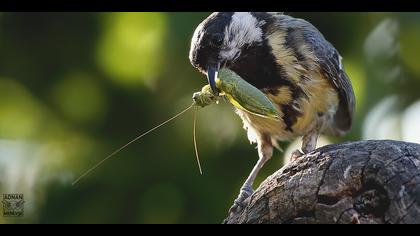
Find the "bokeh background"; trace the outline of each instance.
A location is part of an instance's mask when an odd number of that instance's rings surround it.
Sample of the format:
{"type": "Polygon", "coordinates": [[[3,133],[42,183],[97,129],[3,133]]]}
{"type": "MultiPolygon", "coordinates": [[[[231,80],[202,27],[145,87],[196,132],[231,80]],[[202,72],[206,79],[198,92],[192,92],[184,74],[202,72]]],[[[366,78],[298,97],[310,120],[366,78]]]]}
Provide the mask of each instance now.
{"type": "MultiPolygon", "coordinates": [[[[190,39],[195,28],[210,13],[0,13],[0,193],[25,193],[25,216],[20,218],[7,218],[0,216],[0,223],[218,223],[224,218],[242,183],[257,160],[256,148],[249,145],[240,119],[234,113],[230,104],[213,105],[198,111],[198,141],[204,175],[199,175],[194,154],[192,132],[192,111],[127,148],[76,185],[70,185],[84,171],[139,134],[180,111],[191,104],[192,93],[199,90],[206,82],[206,78],[190,66],[188,59],[190,39]]],[[[340,52],[356,93],[357,103],[355,122],[351,133],[343,138],[323,137],[321,144],[367,139],[395,139],[420,143],[420,13],[286,13],[313,23],[340,52]]],[[[300,143],[299,139],[291,144],[283,143],[286,154],[277,151],[258,178],[258,184],[283,164],[284,156],[300,143]]]]}

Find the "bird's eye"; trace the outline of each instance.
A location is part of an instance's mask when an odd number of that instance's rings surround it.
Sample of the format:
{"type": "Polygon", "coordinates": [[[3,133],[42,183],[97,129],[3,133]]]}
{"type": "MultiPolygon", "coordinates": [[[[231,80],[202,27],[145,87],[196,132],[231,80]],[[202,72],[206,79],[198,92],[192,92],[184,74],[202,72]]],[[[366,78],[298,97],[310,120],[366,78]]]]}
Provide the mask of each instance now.
{"type": "Polygon", "coordinates": [[[217,33],[212,35],[210,40],[210,44],[216,47],[220,47],[223,43],[223,35],[219,33],[217,33]]]}

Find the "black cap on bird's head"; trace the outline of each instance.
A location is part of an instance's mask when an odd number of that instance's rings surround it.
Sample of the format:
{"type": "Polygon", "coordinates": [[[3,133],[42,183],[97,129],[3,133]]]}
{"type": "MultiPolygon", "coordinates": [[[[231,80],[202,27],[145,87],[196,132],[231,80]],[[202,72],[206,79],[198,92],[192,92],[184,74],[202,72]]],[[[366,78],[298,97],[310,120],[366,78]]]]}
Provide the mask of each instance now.
{"type": "Polygon", "coordinates": [[[209,84],[216,95],[218,94],[215,81],[219,69],[234,62],[241,54],[243,48],[262,41],[262,33],[261,26],[263,22],[257,20],[255,16],[248,12],[215,12],[208,17],[202,22],[198,26],[195,31],[191,43],[191,47],[189,57],[191,64],[207,76],[209,84]]]}

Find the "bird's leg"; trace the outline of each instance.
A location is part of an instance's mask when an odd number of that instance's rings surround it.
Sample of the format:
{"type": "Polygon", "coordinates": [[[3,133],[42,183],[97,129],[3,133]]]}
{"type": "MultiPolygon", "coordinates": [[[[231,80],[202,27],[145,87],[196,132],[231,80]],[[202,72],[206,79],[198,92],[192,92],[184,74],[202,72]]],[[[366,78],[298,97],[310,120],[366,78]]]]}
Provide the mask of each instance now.
{"type": "Polygon", "coordinates": [[[303,137],[302,148],[303,153],[307,154],[308,153],[314,151],[316,147],[317,141],[319,135],[317,131],[312,131],[314,132],[311,132],[305,136],[303,137]]]}
{"type": "Polygon", "coordinates": [[[306,154],[314,150],[315,150],[319,134],[317,129],[315,129],[306,135],[305,135],[302,140],[302,152],[299,150],[295,150],[290,158],[290,161],[293,161],[306,154]]]}
{"type": "Polygon", "coordinates": [[[271,159],[273,152],[273,147],[271,142],[271,138],[267,135],[258,140],[258,151],[259,159],[241,188],[238,196],[234,202],[233,206],[232,206],[228,212],[233,213],[237,212],[246,205],[246,202],[253,193],[254,191],[252,186],[259,172],[268,160],[271,159]]]}

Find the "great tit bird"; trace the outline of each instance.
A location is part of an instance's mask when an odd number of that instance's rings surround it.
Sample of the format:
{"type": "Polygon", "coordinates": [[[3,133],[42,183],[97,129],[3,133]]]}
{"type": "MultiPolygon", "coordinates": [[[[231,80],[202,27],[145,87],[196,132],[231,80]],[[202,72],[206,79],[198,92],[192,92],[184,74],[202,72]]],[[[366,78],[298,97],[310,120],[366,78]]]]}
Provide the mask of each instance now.
{"type": "Polygon", "coordinates": [[[219,92],[215,84],[215,79],[220,68],[226,67],[235,72],[245,80],[263,92],[274,103],[281,117],[279,121],[255,115],[243,110],[236,109],[237,114],[241,117],[249,139],[251,143],[257,143],[259,159],[243,185],[238,196],[230,210],[234,212],[242,208],[253,192],[252,185],[258,173],[265,163],[272,157],[273,147],[278,147],[277,142],[302,137],[302,151],[296,150],[291,157],[295,158],[313,151],[316,147],[317,139],[320,134],[335,135],[344,135],[351,127],[355,104],[355,98],[351,83],[344,69],[341,56],[337,51],[312,24],[302,19],[295,18],[281,13],[263,12],[215,12],[198,25],[192,37],[189,59],[192,65],[207,76],[208,82],[215,94],[219,92]]]}

